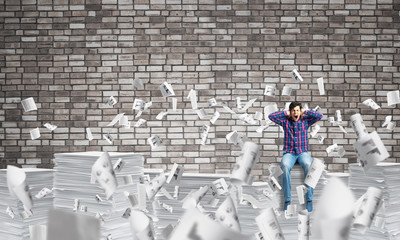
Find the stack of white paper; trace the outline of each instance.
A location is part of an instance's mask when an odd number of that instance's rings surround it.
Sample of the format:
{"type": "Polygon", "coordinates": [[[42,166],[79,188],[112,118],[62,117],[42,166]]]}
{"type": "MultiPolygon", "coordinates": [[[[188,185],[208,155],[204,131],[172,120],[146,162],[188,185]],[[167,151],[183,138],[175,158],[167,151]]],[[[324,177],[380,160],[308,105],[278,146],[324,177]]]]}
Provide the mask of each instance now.
{"type": "Polygon", "coordinates": [[[132,234],[129,219],[122,217],[127,209],[133,206],[127,195],[137,195],[137,185],[141,177],[143,177],[143,165],[144,159],[142,155],[131,153],[109,153],[116,177],[118,186],[109,201],[106,197],[105,191],[97,182],[91,185],[91,179],[92,167],[103,152],[84,152],[82,153],[65,153],[55,154],[54,193],[54,207],[60,209],[72,212],[74,211],[89,215],[98,217],[102,222],[101,229],[101,238],[104,239],[108,236],[114,239],[132,239],[132,234]]]}
{"type": "Polygon", "coordinates": [[[357,164],[350,164],[349,169],[350,173],[349,186],[357,199],[361,197],[366,192],[369,187],[374,187],[380,189],[383,193],[383,208],[378,212],[373,220],[371,227],[367,230],[365,234],[363,235],[353,228],[351,234],[351,239],[400,239],[400,183],[399,179],[400,173],[400,163],[390,163],[380,162],[375,166],[370,168],[368,174],[365,174],[362,167],[357,164]]]}
{"type": "Polygon", "coordinates": [[[48,210],[53,204],[53,195],[50,193],[45,196],[43,195],[37,195],[42,189],[46,188],[51,191],[53,184],[53,170],[48,169],[24,168],[26,176],[26,181],[29,187],[33,200],[33,206],[31,210],[33,215],[27,218],[20,215],[24,213],[24,208],[22,202],[11,196],[7,184],[7,169],[1,169],[0,172],[0,219],[0,239],[17,240],[26,240],[30,239],[29,228],[30,225],[46,225],[48,210]],[[36,194],[39,198],[35,198],[36,194]]]}

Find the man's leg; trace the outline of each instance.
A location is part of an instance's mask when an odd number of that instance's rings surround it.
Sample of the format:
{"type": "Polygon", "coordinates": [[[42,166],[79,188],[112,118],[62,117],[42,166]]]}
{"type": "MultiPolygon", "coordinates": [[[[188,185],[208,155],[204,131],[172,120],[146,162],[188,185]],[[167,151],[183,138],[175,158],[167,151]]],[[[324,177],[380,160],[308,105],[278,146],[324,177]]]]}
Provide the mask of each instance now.
{"type": "Polygon", "coordinates": [[[289,205],[291,200],[291,170],[296,162],[296,158],[294,154],[290,153],[284,153],[284,154],[281,160],[281,168],[283,172],[282,177],[282,187],[284,195],[284,202],[285,200],[284,210],[287,210],[287,205],[289,205]]]}
{"type": "MultiPolygon", "coordinates": [[[[312,162],[312,158],[310,154],[308,152],[304,152],[300,154],[299,155],[297,159],[297,160],[302,167],[303,167],[304,173],[304,178],[305,178],[307,174],[312,162]]],[[[306,185],[309,190],[307,191],[309,192],[306,193],[307,209],[310,213],[312,210],[313,189],[313,188],[310,187],[306,185]]]]}

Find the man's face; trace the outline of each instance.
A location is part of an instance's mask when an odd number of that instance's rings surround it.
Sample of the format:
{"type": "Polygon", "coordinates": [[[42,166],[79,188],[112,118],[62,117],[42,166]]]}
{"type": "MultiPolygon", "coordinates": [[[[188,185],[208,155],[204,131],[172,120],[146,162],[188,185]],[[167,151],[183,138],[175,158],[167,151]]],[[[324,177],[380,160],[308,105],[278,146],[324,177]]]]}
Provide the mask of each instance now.
{"type": "Polygon", "coordinates": [[[301,111],[300,106],[297,106],[295,107],[290,111],[291,117],[294,121],[298,121],[299,120],[301,115],[301,111]]]}

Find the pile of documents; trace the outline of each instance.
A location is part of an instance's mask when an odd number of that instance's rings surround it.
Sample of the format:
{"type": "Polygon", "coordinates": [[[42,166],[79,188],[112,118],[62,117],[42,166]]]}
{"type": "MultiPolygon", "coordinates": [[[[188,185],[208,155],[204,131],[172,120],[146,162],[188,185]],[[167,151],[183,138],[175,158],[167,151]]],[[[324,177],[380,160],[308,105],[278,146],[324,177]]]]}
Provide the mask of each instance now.
{"type": "MultiPolygon", "coordinates": [[[[143,176],[143,165],[144,159],[142,155],[131,153],[109,153],[117,181],[118,186],[111,196],[107,199],[105,191],[98,182],[91,182],[92,178],[92,167],[103,153],[101,152],[85,152],[81,153],[65,153],[55,154],[54,181],[54,208],[84,214],[97,217],[101,222],[101,239],[132,239],[132,234],[129,219],[129,214],[126,213],[127,209],[132,207],[133,204],[129,196],[138,196],[138,184],[143,176]]],[[[143,205],[140,209],[145,209],[146,205],[145,194],[143,196],[135,197],[135,204],[143,205]]],[[[97,171],[93,174],[99,174],[97,171]]]]}
{"type": "Polygon", "coordinates": [[[0,239],[17,240],[26,240],[30,239],[29,227],[35,225],[47,225],[47,220],[48,210],[53,204],[53,196],[51,193],[53,182],[53,170],[47,169],[25,168],[27,169],[23,169],[26,175],[26,182],[29,187],[33,202],[33,206],[31,209],[31,217],[24,209],[22,202],[11,196],[7,184],[7,169],[0,169],[0,200],[0,239]],[[41,189],[46,189],[47,191],[43,190],[41,189]],[[39,194],[41,192],[44,194],[39,194]]]}
{"type": "Polygon", "coordinates": [[[368,228],[364,236],[354,229],[352,229],[350,237],[352,239],[400,239],[400,184],[399,180],[400,172],[400,163],[393,163],[379,162],[377,165],[370,168],[367,174],[365,174],[363,168],[357,164],[351,164],[349,167],[350,176],[349,181],[349,186],[357,200],[359,198],[365,193],[369,187],[374,187],[380,189],[383,193],[383,205],[377,213],[369,230],[368,228]]]}

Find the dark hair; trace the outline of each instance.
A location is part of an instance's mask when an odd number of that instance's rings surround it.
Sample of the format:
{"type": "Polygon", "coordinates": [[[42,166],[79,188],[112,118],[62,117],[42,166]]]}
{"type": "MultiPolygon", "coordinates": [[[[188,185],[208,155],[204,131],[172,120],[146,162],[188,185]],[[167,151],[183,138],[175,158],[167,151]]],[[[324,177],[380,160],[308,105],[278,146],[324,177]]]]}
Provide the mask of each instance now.
{"type": "Polygon", "coordinates": [[[293,110],[296,106],[297,106],[301,107],[299,108],[302,109],[302,106],[300,102],[294,101],[295,102],[291,102],[291,104],[289,106],[289,111],[293,110]]]}

